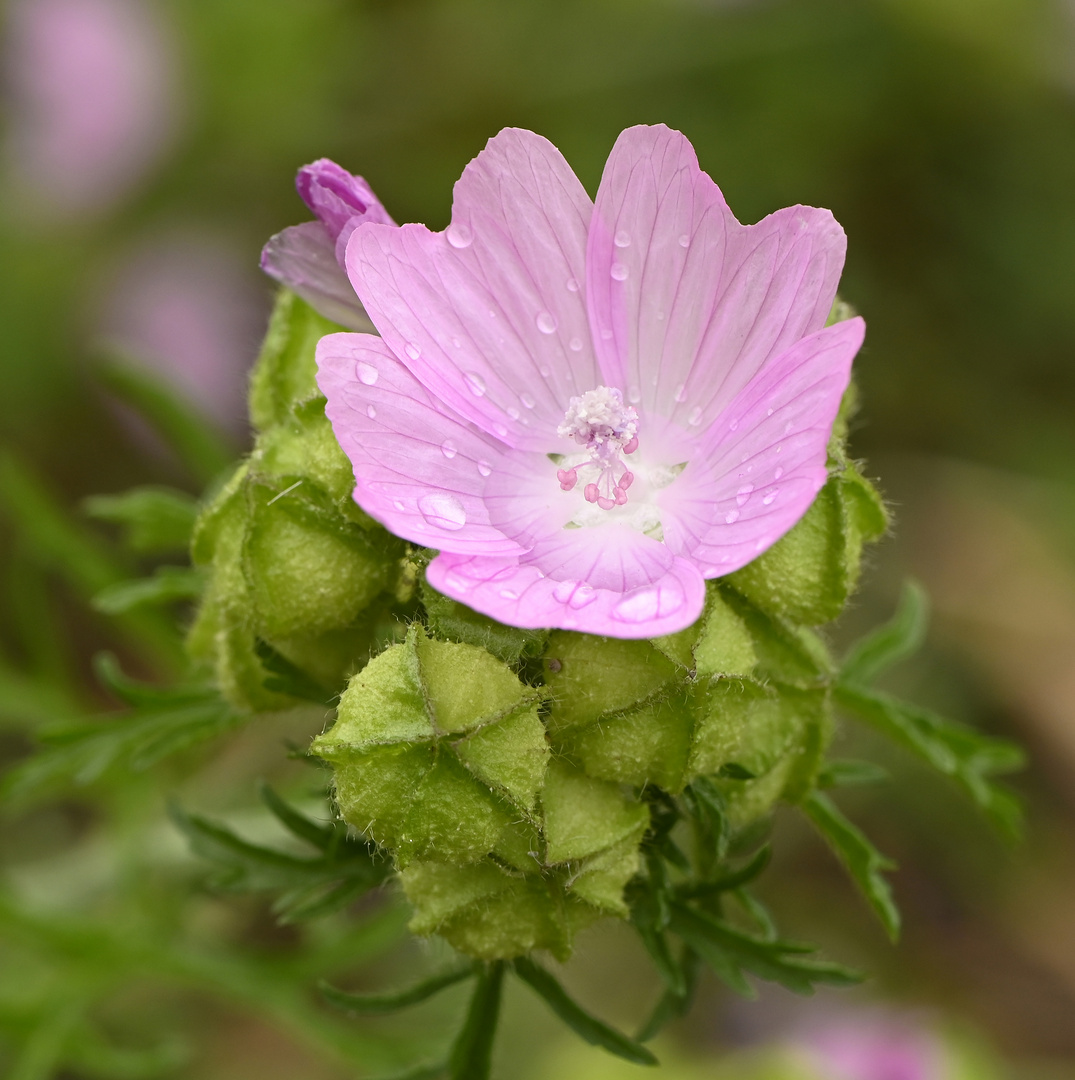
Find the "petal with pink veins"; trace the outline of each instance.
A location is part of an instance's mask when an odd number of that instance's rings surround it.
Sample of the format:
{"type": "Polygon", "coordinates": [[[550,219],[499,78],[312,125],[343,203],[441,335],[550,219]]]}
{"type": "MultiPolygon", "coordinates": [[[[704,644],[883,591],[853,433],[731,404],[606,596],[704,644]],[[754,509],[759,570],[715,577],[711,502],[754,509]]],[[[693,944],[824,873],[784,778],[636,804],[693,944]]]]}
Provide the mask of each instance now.
{"type": "Polygon", "coordinates": [[[596,201],[587,257],[590,309],[599,361],[606,383],[624,388],[643,416],[653,413],[703,431],[763,367],[802,337],[822,328],[832,304],[844,261],[846,238],[829,211],[799,206],[784,209],[749,227],[738,223],[715,183],[700,169],[694,149],[681,133],[659,126],[630,128],[621,134],[607,162],[596,201]]]}
{"type": "Polygon", "coordinates": [[[546,452],[558,449],[557,429],[573,395],[582,394],[599,383],[585,304],[585,249],[592,204],[565,160],[548,141],[529,132],[509,128],[497,135],[465,170],[455,190],[451,225],[441,234],[419,225],[363,227],[354,233],[347,250],[347,272],[381,334],[402,362],[438,397],[467,418],[516,448],[546,452]]]}
{"type": "Polygon", "coordinates": [[[473,555],[506,555],[520,553],[522,549],[491,524],[483,495],[489,478],[501,464],[506,449],[499,441],[442,407],[375,335],[341,333],[324,336],[317,345],[318,385],[327,398],[326,411],[338,441],[354,467],[356,479],[355,499],[364,510],[401,538],[442,550],[473,555]]]}

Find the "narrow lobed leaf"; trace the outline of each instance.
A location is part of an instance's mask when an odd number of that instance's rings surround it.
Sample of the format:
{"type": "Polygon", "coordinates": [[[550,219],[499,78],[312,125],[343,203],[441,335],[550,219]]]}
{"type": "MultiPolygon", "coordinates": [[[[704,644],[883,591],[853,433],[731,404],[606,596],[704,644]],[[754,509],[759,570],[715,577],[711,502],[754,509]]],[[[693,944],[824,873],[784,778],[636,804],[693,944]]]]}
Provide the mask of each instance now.
{"type": "Polygon", "coordinates": [[[406,989],[390,993],[364,994],[353,993],[341,990],[324,981],[319,982],[318,989],[327,1002],[344,1011],[362,1015],[382,1015],[423,1002],[445,989],[467,979],[474,977],[476,970],[475,965],[468,964],[432,976],[406,989]]]}
{"type": "Polygon", "coordinates": [[[924,642],[928,625],[929,605],[927,593],[916,581],[906,581],[896,613],[890,621],[871,632],[854,645],[841,665],[840,678],[848,683],[866,685],[872,682],[882,671],[915,653],[924,642]]]}

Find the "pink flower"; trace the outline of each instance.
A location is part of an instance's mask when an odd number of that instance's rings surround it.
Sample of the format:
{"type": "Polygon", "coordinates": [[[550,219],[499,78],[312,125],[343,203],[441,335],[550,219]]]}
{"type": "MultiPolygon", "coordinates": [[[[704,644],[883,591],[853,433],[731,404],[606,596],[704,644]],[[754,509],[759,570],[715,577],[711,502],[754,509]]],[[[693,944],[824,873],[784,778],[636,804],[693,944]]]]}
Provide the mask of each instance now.
{"type": "Polygon", "coordinates": [[[347,242],[346,265],[351,282],[381,335],[329,334],[318,345],[319,379],[336,436],[355,467],[357,503],[399,536],[440,550],[426,572],[433,587],[504,623],[524,627],[557,627],[627,638],[673,633],[697,620],[704,602],[704,580],[733,572],[771,545],[801,517],[826,479],[826,444],[865,325],[857,318],[823,329],[844,261],[845,236],[829,212],[796,205],[746,228],[737,222],[683,135],[661,126],[630,128],[620,136],[607,162],[595,205],[554,146],[531,132],[508,128],[489,142],[456,184],[451,225],[440,234],[419,225],[361,225],[347,242]]]}
{"type": "Polygon", "coordinates": [[[11,5],[6,46],[9,90],[12,100],[9,146],[11,165],[28,197],[43,204],[44,210],[77,214],[104,209],[137,182],[158,159],[174,135],[177,109],[174,48],[156,7],[132,0],[19,0],[11,5]]]}
{"type": "Polygon", "coordinates": [[[272,237],[262,250],[261,265],[265,272],[297,293],[326,318],[353,329],[371,330],[372,326],[344,271],[344,256],[351,234],[358,225],[367,222],[395,225],[393,221],[364,179],[353,175],[329,159],[321,159],[300,169],[295,182],[299,195],[319,220],[288,228],[272,237]]]}
{"type": "Polygon", "coordinates": [[[819,1075],[831,1080],[942,1080],[948,1073],[938,1041],[927,1032],[894,1019],[866,1014],[858,1020],[833,1024],[808,1036],[803,1043],[808,1056],[817,1067],[819,1075]]]}

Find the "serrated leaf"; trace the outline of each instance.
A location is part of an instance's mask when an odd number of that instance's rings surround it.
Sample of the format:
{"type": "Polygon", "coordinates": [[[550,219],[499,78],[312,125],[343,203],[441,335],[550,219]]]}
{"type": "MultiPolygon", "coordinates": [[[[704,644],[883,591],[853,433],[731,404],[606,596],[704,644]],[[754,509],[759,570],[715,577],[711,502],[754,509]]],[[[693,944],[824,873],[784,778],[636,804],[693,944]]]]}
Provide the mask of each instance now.
{"type": "Polygon", "coordinates": [[[696,898],[739,889],[754,880],[765,869],[771,858],[771,846],[765,843],[742,868],[721,878],[706,882],[686,883],[678,887],[677,894],[681,899],[696,898]]]}
{"type": "Polygon", "coordinates": [[[747,997],[754,997],[754,990],[742,975],[745,970],[769,981],[777,982],[796,993],[810,995],[818,984],[840,986],[854,985],[862,977],[838,964],[809,958],[806,954],[814,951],[811,946],[759,937],[740,930],[718,918],[677,903],[672,908],[671,928],[714,969],[715,973],[735,991],[747,997]]]}
{"type": "Polygon", "coordinates": [[[636,1064],[657,1065],[657,1059],[647,1048],[589,1014],[571,998],[551,973],[525,957],[519,957],[513,962],[516,975],[544,999],[555,1014],[588,1043],[601,1047],[610,1053],[636,1064]]]}
{"type": "Polygon", "coordinates": [[[475,975],[475,965],[469,964],[448,971],[439,973],[403,990],[390,993],[360,994],[341,990],[324,981],[319,982],[318,989],[322,996],[335,1007],[350,1013],[362,1015],[384,1015],[425,1001],[443,990],[475,975]]]}
{"type": "Polygon", "coordinates": [[[885,669],[914,654],[923,644],[928,626],[929,610],[928,596],[923,588],[914,581],[907,581],[904,586],[896,613],[891,620],[868,634],[853,646],[841,665],[840,679],[848,683],[865,685],[870,683],[885,669]]]}
{"type": "Polygon", "coordinates": [[[109,615],[122,614],[142,606],[161,605],[181,600],[196,600],[203,592],[205,585],[205,576],[200,570],[187,567],[164,566],[157,569],[152,577],[117,582],[106,587],[93,597],[91,603],[96,610],[109,615]]]}
{"type": "Polygon", "coordinates": [[[671,1020],[684,1016],[689,1010],[693,1002],[700,963],[697,953],[688,947],[684,947],[678,960],[678,966],[683,973],[684,981],[684,993],[678,993],[670,987],[662,994],[646,1021],[636,1034],[635,1038],[637,1042],[644,1043],[650,1040],[671,1020]]]}
{"type": "Polygon", "coordinates": [[[198,513],[198,502],[191,496],[183,492],[161,487],[139,487],[117,495],[100,495],[87,498],[83,503],[84,510],[90,517],[120,525],[123,529],[123,541],[128,548],[141,554],[157,554],[185,552],[189,547],[198,513]]]}
{"type": "Polygon", "coordinates": [[[474,990],[463,1026],[452,1046],[449,1057],[449,1073],[451,1080],[489,1080],[492,1047],[498,1023],[505,966],[504,961],[495,961],[479,969],[474,990]]]}
{"type": "Polygon", "coordinates": [[[889,884],[882,875],[883,871],[895,869],[895,863],[880,854],[861,830],[846,818],[825,794],[815,791],[802,802],[803,810],[843,864],[882,923],[891,940],[897,940],[900,932],[900,915],[892,896],[889,884]]]}
{"type": "Polygon", "coordinates": [[[957,782],[1002,831],[1010,835],[1018,835],[1022,816],[1020,804],[1013,794],[989,780],[992,775],[1016,771],[1025,764],[1025,753],[1014,743],[981,734],[970,727],[947,720],[928,710],[902,702],[886,694],[839,682],[834,688],[834,696],[838,705],[865,721],[957,782]]]}

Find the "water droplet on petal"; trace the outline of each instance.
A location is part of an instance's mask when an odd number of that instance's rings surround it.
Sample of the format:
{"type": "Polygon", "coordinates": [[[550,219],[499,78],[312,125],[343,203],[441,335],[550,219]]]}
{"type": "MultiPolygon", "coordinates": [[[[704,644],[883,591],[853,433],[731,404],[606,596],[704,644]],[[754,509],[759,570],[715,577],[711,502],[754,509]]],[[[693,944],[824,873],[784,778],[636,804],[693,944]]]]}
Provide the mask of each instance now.
{"type": "Polygon", "coordinates": [[[673,614],[683,607],[685,599],[677,584],[665,583],[658,586],[648,586],[627,595],[616,605],[611,616],[621,622],[639,623],[673,614]]]}
{"type": "Polygon", "coordinates": [[[618,248],[626,248],[630,246],[631,240],[630,234],[626,231],[621,229],[617,231],[614,237],[614,245],[618,248]]]}
{"type": "Polygon", "coordinates": [[[616,262],[612,264],[610,271],[611,276],[614,280],[621,281],[625,281],[629,275],[629,268],[624,264],[616,262]]]}
{"type": "Polygon", "coordinates": [[[764,494],[762,501],[764,505],[770,505],[775,499],[778,493],[776,489],[772,489],[764,494]]]}
{"type": "Polygon", "coordinates": [[[452,343],[455,348],[462,348],[462,341],[457,337],[452,338],[452,343]]]}
{"type": "Polygon", "coordinates": [[[610,328],[606,328],[601,330],[601,338],[604,340],[610,340],[614,337],[613,332],[610,328]]]}
{"type": "Polygon", "coordinates": [[[774,479],[779,480],[782,476],[784,472],[783,467],[777,467],[774,472],[774,479]]]}
{"type": "Polygon", "coordinates": [[[570,278],[566,283],[567,290],[573,293],[577,293],[579,290],[579,282],[574,278],[570,278]]]}
{"type": "Polygon", "coordinates": [[[524,393],[520,395],[520,401],[523,406],[528,409],[533,409],[536,404],[534,397],[528,393],[524,393]]]}
{"type": "Polygon", "coordinates": [[[405,504],[400,500],[395,500],[393,504],[396,509],[403,512],[406,508],[405,504]]]}
{"type": "Polygon", "coordinates": [[[407,342],[404,348],[405,355],[412,360],[417,360],[421,355],[421,349],[419,345],[412,342],[407,342]]]}
{"type": "Polygon", "coordinates": [[[556,319],[549,311],[542,311],[536,317],[536,326],[541,333],[549,335],[556,331],[558,324],[556,319]]]}
{"type": "Polygon", "coordinates": [[[470,246],[473,240],[473,234],[471,229],[465,224],[453,222],[447,229],[446,234],[449,244],[456,249],[464,249],[470,246]]]}
{"type": "Polygon", "coordinates": [[[674,393],[674,399],[677,403],[684,401],[686,396],[685,389],[685,384],[680,383],[676,387],[674,393]]]}
{"type": "Polygon", "coordinates": [[[553,597],[560,603],[565,603],[569,600],[579,583],[573,580],[565,580],[557,583],[553,590],[553,597]]]}
{"type": "Polygon", "coordinates": [[[702,411],[701,407],[697,406],[692,409],[692,410],[688,417],[688,424],[692,426],[696,426],[700,423],[702,416],[702,411]]]}
{"type": "Polygon", "coordinates": [[[578,337],[573,337],[569,343],[569,348],[573,351],[581,351],[583,347],[583,341],[578,337]]]}
{"type": "Polygon", "coordinates": [[[379,376],[379,372],[375,366],[365,361],[358,361],[356,367],[357,377],[362,384],[369,386],[375,385],[379,376]]]}
{"type": "Polygon", "coordinates": [[[736,418],[729,423],[729,430],[734,432],[739,428],[739,422],[736,418]]]}
{"type": "Polygon", "coordinates": [[[498,436],[503,437],[507,435],[508,431],[504,425],[500,424],[494,424],[494,430],[498,436]]]}
{"type": "Polygon", "coordinates": [[[792,431],[794,424],[790,421],[785,424],[784,433],[788,434],[792,431]]]}
{"type": "Polygon", "coordinates": [[[768,408],[766,413],[767,417],[771,417],[774,413],[774,409],[772,408],[768,408]]]}
{"type": "Polygon", "coordinates": [[[377,414],[375,407],[371,404],[367,406],[366,411],[367,416],[371,419],[375,419],[377,414]]]}
{"type": "Polygon", "coordinates": [[[457,453],[457,448],[453,442],[449,439],[441,443],[441,452],[446,459],[453,459],[457,453]]]}
{"type": "Polygon", "coordinates": [[[685,248],[689,247],[690,243],[690,238],[687,234],[683,234],[678,238],[678,242],[681,247],[685,248]]]}
{"type": "Polygon", "coordinates": [[[636,385],[630,385],[628,391],[628,399],[631,404],[636,404],[640,401],[641,395],[640,388],[636,385]]]}
{"type": "Polygon", "coordinates": [[[580,610],[597,600],[598,596],[597,592],[592,586],[585,584],[580,584],[573,593],[568,601],[568,606],[575,610],[580,610]]]}
{"type": "Polygon", "coordinates": [[[519,594],[513,590],[505,589],[499,591],[499,596],[504,599],[511,601],[517,600],[519,598],[519,594]]]}
{"type": "Polygon", "coordinates": [[[425,520],[431,525],[449,531],[457,531],[466,524],[466,515],[464,507],[458,498],[448,492],[438,492],[422,496],[418,501],[418,508],[425,520]]]}
{"type": "Polygon", "coordinates": [[[725,521],[727,524],[731,524],[738,520],[740,514],[738,510],[730,510],[725,516],[725,521]]]}
{"type": "Polygon", "coordinates": [[[746,484],[740,487],[736,495],[736,499],[737,505],[741,507],[748,501],[751,494],[754,490],[754,484],[746,484]]]}
{"type": "Polygon", "coordinates": [[[506,411],[509,417],[514,420],[518,420],[520,416],[520,412],[517,408],[513,407],[509,407],[506,411]]]}
{"type": "Polygon", "coordinates": [[[486,385],[482,376],[475,372],[467,372],[464,376],[469,389],[476,397],[481,397],[485,395],[486,391],[486,385]]]}
{"type": "Polygon", "coordinates": [[[479,460],[477,464],[477,469],[480,475],[484,477],[491,475],[492,469],[491,465],[487,462],[483,460],[479,460]]]}
{"type": "Polygon", "coordinates": [[[546,366],[540,366],[539,371],[540,375],[544,378],[548,378],[551,374],[551,370],[546,366]]]}
{"type": "Polygon", "coordinates": [[[658,310],[656,313],[656,319],[663,322],[666,316],[664,310],[658,310]]]}

